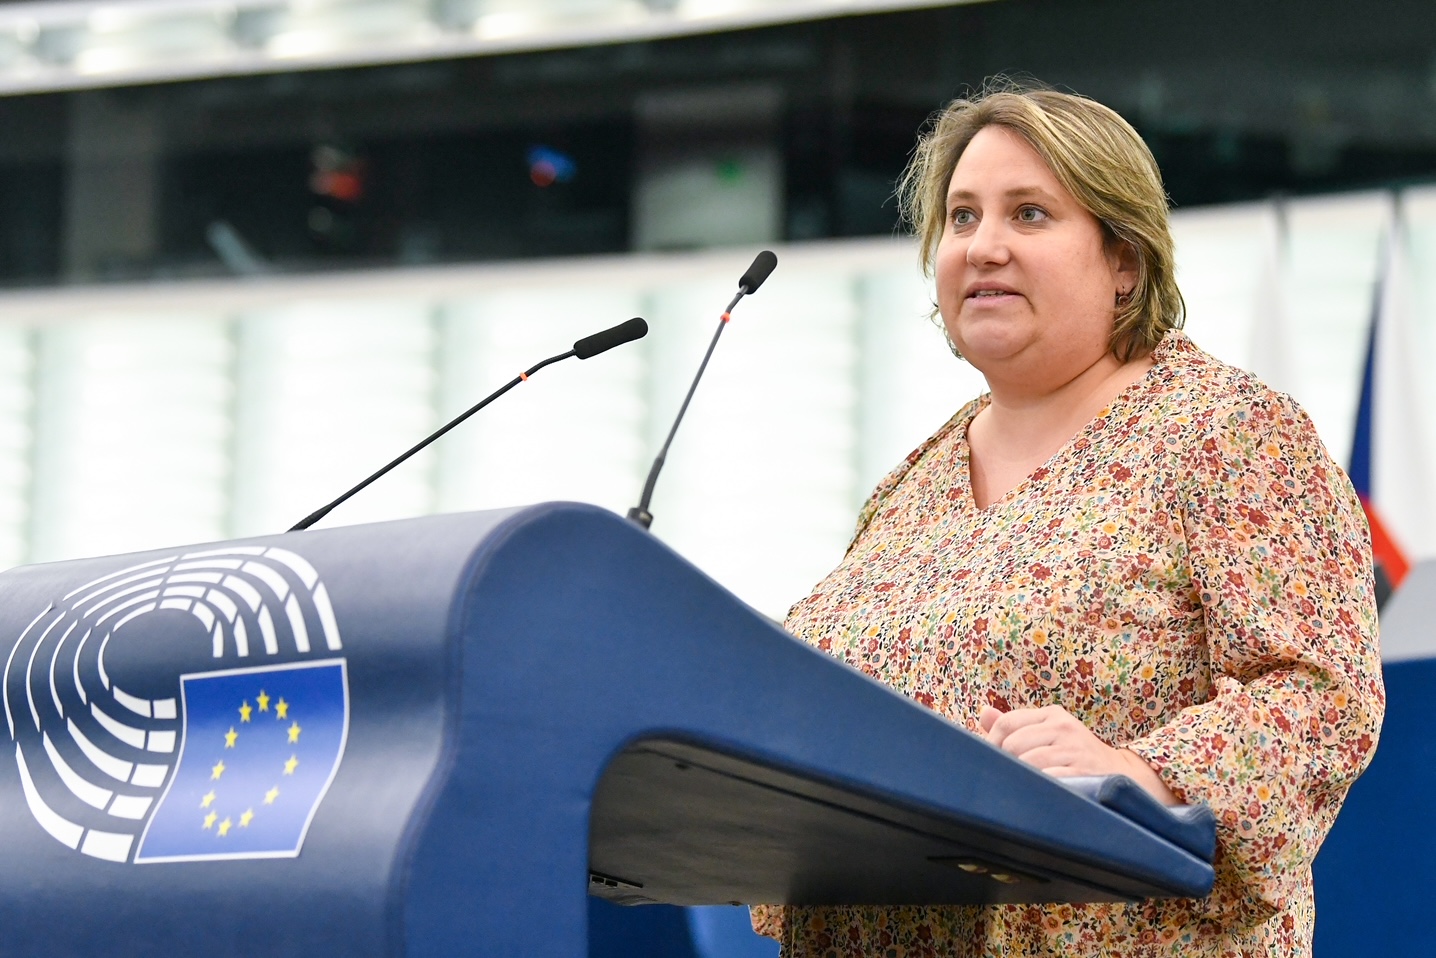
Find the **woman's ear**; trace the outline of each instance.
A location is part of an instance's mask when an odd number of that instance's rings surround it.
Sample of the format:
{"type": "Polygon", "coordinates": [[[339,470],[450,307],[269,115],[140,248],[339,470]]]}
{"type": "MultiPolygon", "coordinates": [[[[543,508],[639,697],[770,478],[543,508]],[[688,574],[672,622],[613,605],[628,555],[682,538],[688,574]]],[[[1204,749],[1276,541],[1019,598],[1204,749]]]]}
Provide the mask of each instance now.
{"type": "Polygon", "coordinates": [[[1139,257],[1135,248],[1131,243],[1120,239],[1113,242],[1109,250],[1109,259],[1111,263],[1117,291],[1119,295],[1129,294],[1135,290],[1139,274],[1139,257]]]}

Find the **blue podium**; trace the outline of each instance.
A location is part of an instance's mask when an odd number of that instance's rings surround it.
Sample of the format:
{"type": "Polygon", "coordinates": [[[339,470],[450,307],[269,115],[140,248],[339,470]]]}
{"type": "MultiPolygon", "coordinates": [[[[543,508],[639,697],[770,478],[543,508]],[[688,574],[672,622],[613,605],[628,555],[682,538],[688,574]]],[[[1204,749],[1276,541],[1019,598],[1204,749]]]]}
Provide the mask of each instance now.
{"type": "Polygon", "coordinates": [[[4,705],[14,759],[0,761],[0,951],[7,955],[578,956],[586,954],[587,895],[622,903],[923,903],[1132,899],[1206,894],[1212,883],[1210,828],[1173,832],[1140,808],[1126,815],[1037,772],[865,676],[787,636],[638,527],[595,507],[560,504],[317,531],[16,569],[0,575],[4,705]]]}

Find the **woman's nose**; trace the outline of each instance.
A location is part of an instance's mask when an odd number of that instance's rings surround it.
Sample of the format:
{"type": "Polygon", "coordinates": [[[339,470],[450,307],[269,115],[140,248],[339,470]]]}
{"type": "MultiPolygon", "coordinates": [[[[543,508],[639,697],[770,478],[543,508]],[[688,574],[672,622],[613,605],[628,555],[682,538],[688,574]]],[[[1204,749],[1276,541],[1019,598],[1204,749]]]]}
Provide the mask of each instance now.
{"type": "Polygon", "coordinates": [[[1007,260],[1009,251],[1003,226],[1000,220],[994,222],[992,218],[985,218],[976,225],[970,236],[967,252],[967,262],[973,266],[999,265],[1007,260]]]}

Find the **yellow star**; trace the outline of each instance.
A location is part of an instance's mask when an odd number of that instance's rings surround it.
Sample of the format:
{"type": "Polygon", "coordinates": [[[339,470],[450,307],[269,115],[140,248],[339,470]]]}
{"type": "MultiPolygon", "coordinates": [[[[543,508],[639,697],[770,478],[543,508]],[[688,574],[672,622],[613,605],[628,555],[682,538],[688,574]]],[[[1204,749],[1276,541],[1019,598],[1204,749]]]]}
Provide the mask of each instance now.
{"type": "Polygon", "coordinates": [[[222,760],[212,767],[212,780],[218,780],[222,775],[226,768],[222,760]]]}
{"type": "Polygon", "coordinates": [[[206,830],[212,828],[218,817],[215,812],[211,811],[203,820],[203,826],[206,830]]]}
{"type": "Polygon", "coordinates": [[[280,791],[277,786],[274,786],[265,794],[264,803],[267,804],[273,804],[280,793],[280,791]]]}
{"type": "Polygon", "coordinates": [[[237,740],[237,733],[233,727],[231,727],[225,736],[226,748],[234,748],[237,740]]]}
{"type": "Polygon", "coordinates": [[[230,818],[226,817],[218,826],[218,835],[222,837],[227,835],[232,826],[232,822],[230,818]]]}
{"type": "Polygon", "coordinates": [[[276,704],[276,718],[280,720],[287,718],[287,715],[289,704],[281,697],[276,704]]]}
{"type": "Polygon", "coordinates": [[[284,764],[284,773],[291,776],[299,763],[296,757],[292,755],[290,759],[284,764]]]}
{"type": "Polygon", "coordinates": [[[301,728],[296,721],[290,727],[288,730],[288,741],[291,743],[296,743],[299,739],[301,732],[301,728]]]}
{"type": "Polygon", "coordinates": [[[268,705],[271,698],[262,689],[257,698],[260,712],[268,711],[268,705]]]}
{"type": "Polygon", "coordinates": [[[239,711],[242,723],[247,723],[251,721],[252,708],[247,701],[244,701],[238,711],[239,711]]]}
{"type": "Polygon", "coordinates": [[[247,809],[241,816],[239,821],[240,827],[247,827],[254,817],[253,809],[247,809]]]}
{"type": "Polygon", "coordinates": [[[213,803],[217,796],[215,792],[212,790],[202,797],[201,808],[208,808],[213,803]]]}

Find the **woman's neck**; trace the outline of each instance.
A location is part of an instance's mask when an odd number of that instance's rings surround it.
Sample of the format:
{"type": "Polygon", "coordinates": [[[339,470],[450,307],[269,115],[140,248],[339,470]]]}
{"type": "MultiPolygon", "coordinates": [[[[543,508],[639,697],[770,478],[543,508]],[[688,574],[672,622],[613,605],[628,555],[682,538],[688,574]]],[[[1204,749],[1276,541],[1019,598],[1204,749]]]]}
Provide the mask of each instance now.
{"type": "Polygon", "coordinates": [[[999,499],[1048,460],[1131,384],[1141,378],[1154,365],[1150,354],[1124,362],[1107,352],[1104,357],[1067,381],[1047,388],[989,380],[991,402],[974,418],[968,429],[973,497],[980,509],[999,499]]]}

